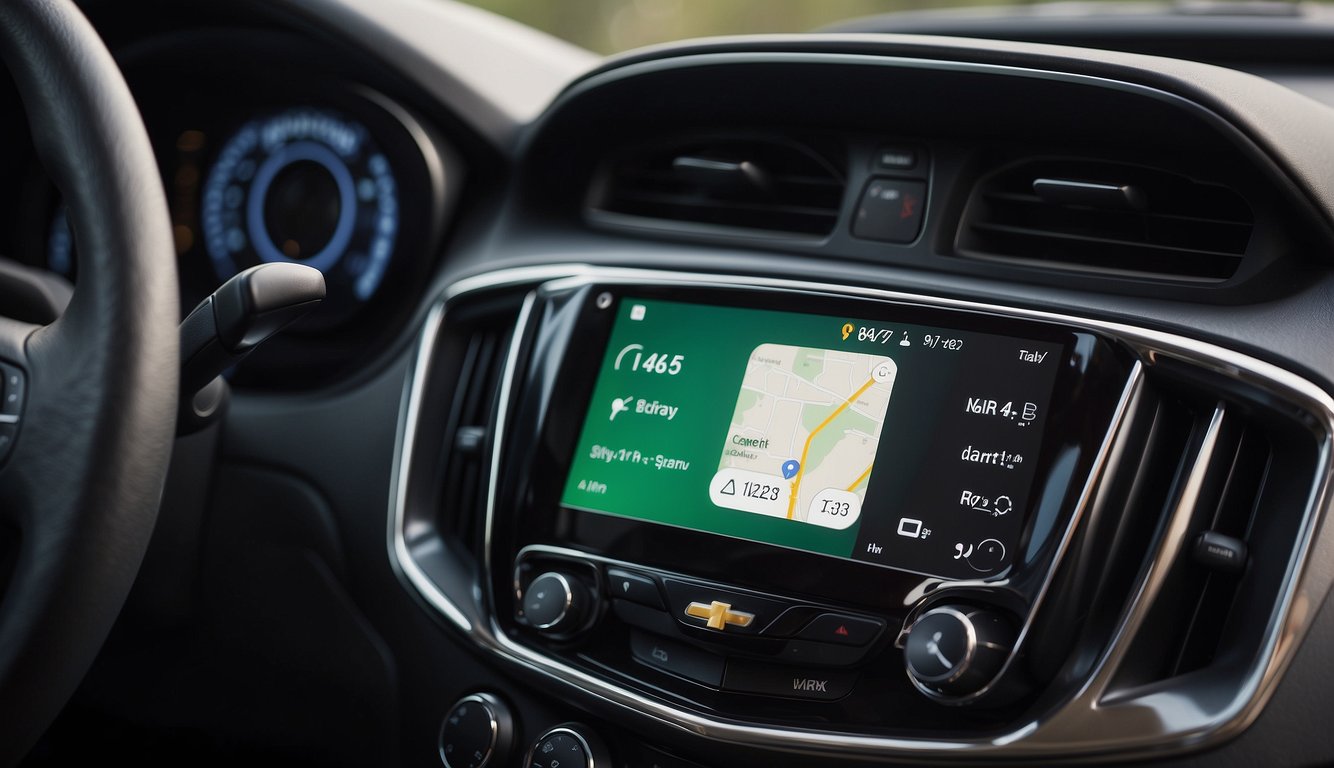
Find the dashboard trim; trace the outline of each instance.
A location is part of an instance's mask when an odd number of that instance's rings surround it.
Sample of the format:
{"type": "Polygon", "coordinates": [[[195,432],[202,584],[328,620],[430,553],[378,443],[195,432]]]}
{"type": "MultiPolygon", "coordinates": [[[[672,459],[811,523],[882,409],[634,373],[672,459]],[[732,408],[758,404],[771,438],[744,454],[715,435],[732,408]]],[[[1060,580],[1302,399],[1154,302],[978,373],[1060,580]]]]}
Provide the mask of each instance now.
{"type": "MultiPolygon", "coordinates": [[[[708,49],[688,52],[669,58],[630,61],[613,68],[599,70],[572,84],[548,110],[548,115],[557,113],[565,102],[585,92],[621,80],[658,72],[728,64],[787,63],[866,66],[895,69],[913,69],[1017,77],[1102,88],[1140,96],[1175,105],[1202,117],[1216,129],[1226,134],[1241,149],[1259,153],[1267,163],[1273,163],[1273,158],[1249,136],[1216,110],[1189,97],[1157,86],[1100,75],[1056,70],[1032,66],[929,58],[920,54],[896,55],[891,47],[882,53],[851,52],[832,50],[798,51],[708,49]]],[[[1285,175],[1275,178],[1296,189],[1285,175]]],[[[872,41],[883,46],[893,38],[872,41]]],[[[865,38],[843,42],[869,42],[865,38]]],[[[1255,77],[1258,82],[1271,83],[1255,77]]]]}
{"type": "MultiPolygon", "coordinates": [[[[1296,600],[1306,607],[1320,602],[1330,588],[1331,574],[1307,567],[1318,525],[1330,506],[1334,425],[1334,398],[1311,382],[1274,365],[1225,348],[1168,333],[1113,322],[1051,312],[857,286],[814,284],[779,278],[756,278],[569,264],[505,270],[473,276],[457,282],[433,308],[423,331],[414,374],[406,385],[394,490],[390,506],[390,553],[411,587],[492,654],[555,680],[576,684],[596,697],[705,738],[746,745],[869,756],[958,759],[1053,757],[1091,759],[1122,758],[1129,753],[1156,754],[1206,746],[1237,735],[1259,715],[1312,621],[1314,610],[1291,610],[1296,600]],[[1285,577],[1282,594],[1271,617],[1263,648],[1240,690],[1221,707],[1193,712],[1179,700],[1139,698],[1157,717],[1157,729],[1144,727],[1150,718],[1136,719],[1137,731],[1109,736],[1105,724],[1097,720],[1100,711],[1127,706],[1128,700],[1106,703],[1097,694],[1065,703],[1056,715],[991,738],[943,740],[900,738],[740,724],[687,711],[641,695],[544,656],[508,639],[493,620],[472,624],[448,596],[415,565],[404,538],[405,495],[416,413],[435,340],[444,323],[445,303],[472,292],[537,284],[555,278],[586,282],[685,284],[810,291],[1005,315],[1025,319],[1074,325],[1111,335],[1135,348],[1148,364],[1162,357],[1180,359],[1217,373],[1244,380],[1315,415],[1322,433],[1317,474],[1285,577]],[[1076,742],[1062,736],[1072,722],[1048,736],[1046,724],[1067,711],[1086,732],[1094,724],[1101,738],[1076,742]]],[[[529,293],[512,340],[500,394],[502,410],[512,397],[517,356],[536,293],[529,293]]],[[[487,508],[485,557],[489,558],[503,427],[494,446],[487,508]]],[[[1122,416],[1145,363],[1139,363],[1117,410],[1122,416]]],[[[474,585],[469,587],[472,598],[481,598],[474,585]]],[[[1161,542],[1154,558],[1164,555],[1161,542]]],[[[1098,463],[1105,461],[1107,442],[1098,463]]]]}
{"type": "Polygon", "coordinates": [[[416,432],[415,428],[420,410],[429,366],[424,365],[443,325],[446,304],[440,302],[433,306],[424,323],[412,376],[405,379],[403,400],[400,410],[400,423],[393,464],[396,470],[391,479],[390,495],[392,506],[396,513],[390,516],[389,539],[394,570],[416,588],[419,594],[463,632],[471,632],[473,628],[469,620],[451,600],[442,593],[426,575],[409,552],[404,528],[409,469],[409,463],[405,458],[410,457],[415,446],[416,432]]]}
{"type": "Polygon", "coordinates": [[[1309,205],[1309,213],[1327,233],[1334,233],[1334,218],[1326,211],[1334,191],[1321,169],[1329,169],[1334,158],[1323,150],[1325,133],[1314,127],[1330,117],[1323,105],[1270,80],[1248,73],[1199,62],[1106,50],[992,39],[956,39],[931,35],[831,33],[820,35],[754,35],[695,40],[631,51],[612,58],[568,87],[545,114],[554,115],[567,98],[594,83],[610,82],[630,71],[636,73],[687,67],[712,59],[710,63],[860,61],[872,65],[1025,76],[1060,82],[1094,85],[1178,103],[1196,111],[1275,171],[1274,180],[1309,205]],[[1276,114],[1302,114],[1312,122],[1265,119],[1276,114]]]}
{"type": "Polygon", "coordinates": [[[432,132],[414,112],[387,95],[368,86],[354,84],[350,91],[379,108],[396,120],[411,137],[424,162],[433,205],[432,218],[427,240],[434,247],[453,219],[462,190],[466,166],[458,152],[449,143],[433,136],[432,132]]]}
{"type": "MultiPolygon", "coordinates": [[[[1146,573],[1139,580],[1128,608],[1121,620],[1107,649],[1097,663],[1091,676],[1075,698],[1062,708],[1046,727],[1051,728],[1054,721],[1068,734],[1086,736],[1093,728],[1106,728],[1106,724],[1093,722],[1099,709],[1115,712],[1115,705],[1105,706],[1108,689],[1137,632],[1146,619],[1155,599],[1160,593],[1171,567],[1184,547],[1192,513],[1196,508],[1210,463],[1218,446],[1219,436],[1226,411],[1220,404],[1215,410],[1205,431],[1202,442],[1195,455],[1184,485],[1175,502],[1163,537],[1146,573]]],[[[1123,741],[1131,737],[1112,728],[1110,736],[1101,736],[1105,741],[1123,741]]]]}

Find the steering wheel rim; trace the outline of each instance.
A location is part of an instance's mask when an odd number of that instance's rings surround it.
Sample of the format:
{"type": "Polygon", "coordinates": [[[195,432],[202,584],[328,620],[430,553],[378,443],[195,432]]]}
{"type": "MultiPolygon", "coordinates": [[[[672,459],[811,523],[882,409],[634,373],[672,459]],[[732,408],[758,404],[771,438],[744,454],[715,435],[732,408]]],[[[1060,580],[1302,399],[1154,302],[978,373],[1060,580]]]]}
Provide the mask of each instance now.
{"type": "Polygon", "coordinates": [[[80,277],[67,311],[56,323],[40,328],[0,318],[0,358],[26,372],[26,392],[12,449],[0,471],[0,537],[11,545],[8,579],[0,572],[0,766],[14,763],[26,753],[75,689],[101,645],[132,584],[152,532],[172,445],[177,395],[179,311],[174,257],[165,198],[152,149],[135,103],[116,64],[90,24],[69,0],[6,0],[0,3],[0,53],[24,102],[38,156],[66,201],[78,245],[80,277]]]}

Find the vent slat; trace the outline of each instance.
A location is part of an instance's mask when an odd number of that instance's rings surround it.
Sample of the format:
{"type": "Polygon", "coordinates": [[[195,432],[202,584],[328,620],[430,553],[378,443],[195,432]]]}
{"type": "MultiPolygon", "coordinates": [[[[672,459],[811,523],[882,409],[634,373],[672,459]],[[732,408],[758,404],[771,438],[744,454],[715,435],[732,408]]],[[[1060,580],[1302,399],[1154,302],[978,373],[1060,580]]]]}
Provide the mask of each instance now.
{"type": "Polygon", "coordinates": [[[634,203],[653,206],[677,206],[692,207],[705,204],[721,209],[750,212],[773,212],[781,214],[800,214],[818,216],[838,215],[838,207],[769,204],[721,199],[702,200],[679,195],[637,192],[625,195],[622,199],[627,204],[634,203]]]}
{"type": "Polygon", "coordinates": [[[1150,370],[1149,384],[1161,397],[1159,411],[1190,422],[1190,437],[1152,441],[1134,451],[1140,471],[1173,476],[1170,491],[1158,484],[1151,495],[1139,495],[1112,513],[1120,531],[1150,531],[1163,548],[1145,544],[1121,551],[1133,556],[1106,555],[1107,562],[1133,562],[1138,566],[1137,585],[1157,581],[1155,588],[1139,593],[1142,621],[1131,636],[1103,696],[1105,701],[1124,701],[1137,696],[1175,690],[1184,695],[1208,696],[1251,679],[1276,636],[1275,613],[1294,577],[1293,570],[1310,529],[1311,491],[1323,478],[1327,432],[1311,429],[1308,414],[1227,372],[1214,373],[1164,359],[1150,370]],[[1138,512],[1157,512],[1159,526],[1120,516],[1138,512]],[[1153,559],[1136,560],[1140,552],[1153,559]]]}
{"type": "MultiPolygon", "coordinates": [[[[1141,214],[1137,214],[1149,219],[1161,219],[1170,221],[1193,222],[1208,225],[1213,225],[1248,230],[1254,225],[1248,220],[1238,220],[1230,218],[1225,218],[1156,212],[1148,212],[1141,214]]],[[[1015,203],[1033,205],[1047,205],[1043,200],[1035,195],[1018,193],[994,191],[989,190],[982,193],[990,200],[1003,203],[1015,203]]]]}
{"type": "Polygon", "coordinates": [[[451,369],[458,378],[453,393],[450,417],[443,441],[443,484],[440,489],[439,506],[443,530],[449,531],[471,548],[479,546],[486,490],[487,447],[490,443],[492,420],[505,359],[504,350],[515,318],[506,315],[486,322],[457,327],[456,331],[464,334],[461,354],[451,369]]]}
{"type": "MultiPolygon", "coordinates": [[[[843,181],[837,177],[802,175],[798,173],[789,173],[775,172],[770,174],[770,179],[779,184],[795,184],[834,189],[843,189],[843,181]]],[[[617,170],[627,179],[643,181],[680,181],[680,172],[671,168],[663,169],[624,167],[617,170]]]]}
{"type": "Polygon", "coordinates": [[[1080,159],[1045,159],[1020,162],[984,178],[974,189],[955,239],[956,253],[964,257],[1049,265],[1068,270],[1121,275],[1130,274],[1194,281],[1221,281],[1233,277],[1248,249],[1255,224],[1248,205],[1235,191],[1218,184],[1197,181],[1171,172],[1134,165],[1080,159]],[[1065,204],[1044,199],[1033,191],[1035,179],[1067,177],[1104,185],[1133,186],[1145,199],[1140,210],[1109,206],[1065,204]]]}
{"type": "Polygon", "coordinates": [[[679,143],[634,150],[608,162],[600,175],[590,207],[595,211],[648,219],[823,236],[832,232],[838,221],[844,195],[845,179],[836,166],[808,145],[779,137],[749,137],[679,143]],[[721,166],[743,165],[756,171],[750,175],[700,174],[695,166],[714,160],[721,166]],[[678,163],[681,157],[691,158],[692,164],[678,163]]]}
{"type": "Polygon", "coordinates": [[[1206,257],[1235,258],[1237,254],[1224,251],[1214,251],[1155,244],[1148,244],[1141,240],[1137,241],[1122,240],[1054,231],[1037,228],[1014,226],[985,222],[974,224],[976,228],[993,232],[1065,242],[1096,244],[1117,247],[1158,250],[1163,252],[1206,257]]]}

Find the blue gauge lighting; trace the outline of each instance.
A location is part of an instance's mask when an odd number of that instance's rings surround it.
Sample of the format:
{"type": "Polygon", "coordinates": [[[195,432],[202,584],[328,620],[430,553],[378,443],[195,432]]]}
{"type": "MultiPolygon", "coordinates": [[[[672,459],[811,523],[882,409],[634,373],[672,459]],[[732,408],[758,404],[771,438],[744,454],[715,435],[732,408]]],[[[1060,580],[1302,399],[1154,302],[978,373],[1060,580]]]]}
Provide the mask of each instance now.
{"type": "Polygon", "coordinates": [[[380,286],[394,253],[400,223],[398,189],[391,166],[364,125],[331,111],[299,107],[255,120],[238,129],[220,151],[203,189],[202,226],[206,251],[220,281],[256,263],[287,261],[306,264],[323,271],[332,291],[342,290],[357,302],[367,302],[380,286]]]}

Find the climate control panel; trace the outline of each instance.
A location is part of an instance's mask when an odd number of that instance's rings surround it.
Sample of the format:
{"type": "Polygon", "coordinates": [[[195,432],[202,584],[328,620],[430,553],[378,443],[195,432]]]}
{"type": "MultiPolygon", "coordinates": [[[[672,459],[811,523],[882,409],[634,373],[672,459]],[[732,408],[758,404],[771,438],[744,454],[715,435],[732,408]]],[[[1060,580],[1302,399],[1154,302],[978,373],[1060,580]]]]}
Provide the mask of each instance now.
{"type": "Polygon", "coordinates": [[[923,695],[940,700],[974,693],[990,683],[1008,657],[1013,644],[1012,621],[998,609],[941,605],[895,617],[762,592],[675,573],[604,560],[595,556],[537,548],[522,553],[514,571],[519,597],[516,621],[540,641],[563,647],[606,646],[616,637],[619,651],[607,654],[605,664],[630,677],[689,683],[721,694],[832,702],[849,695],[865,674],[882,676],[886,666],[897,667],[923,695]]]}

